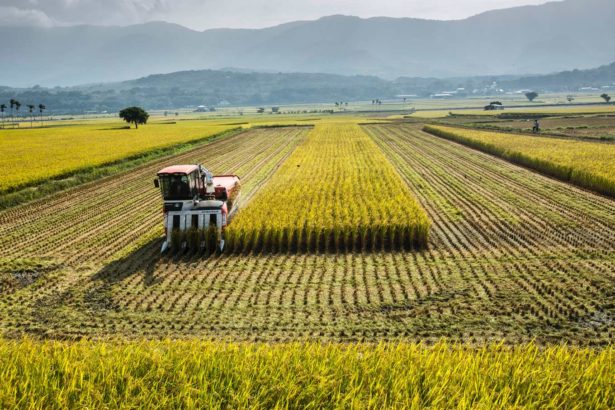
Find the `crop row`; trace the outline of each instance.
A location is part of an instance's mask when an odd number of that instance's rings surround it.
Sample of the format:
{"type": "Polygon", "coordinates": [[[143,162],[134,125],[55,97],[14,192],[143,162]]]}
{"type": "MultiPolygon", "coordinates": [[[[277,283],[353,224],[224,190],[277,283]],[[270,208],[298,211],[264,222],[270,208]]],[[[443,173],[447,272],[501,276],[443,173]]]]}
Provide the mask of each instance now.
{"type": "Polygon", "coordinates": [[[226,232],[227,245],[233,252],[278,252],[349,251],[422,248],[426,245],[429,231],[429,220],[397,173],[370,138],[356,124],[322,124],[316,126],[310,133],[305,143],[298,147],[246,209],[242,209],[226,232]]]}
{"type": "Polygon", "coordinates": [[[551,138],[525,136],[438,126],[426,126],[424,130],[434,135],[452,140],[506,159],[562,180],[567,181],[615,198],[615,145],[551,138]]]}

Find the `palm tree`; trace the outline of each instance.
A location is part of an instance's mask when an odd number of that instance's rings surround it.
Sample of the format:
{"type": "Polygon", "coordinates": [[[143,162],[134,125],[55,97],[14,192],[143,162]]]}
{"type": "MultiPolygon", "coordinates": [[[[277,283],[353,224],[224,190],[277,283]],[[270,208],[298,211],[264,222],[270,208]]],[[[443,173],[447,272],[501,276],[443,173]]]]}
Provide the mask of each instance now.
{"type": "Polygon", "coordinates": [[[41,103],[38,107],[39,109],[41,120],[41,127],[43,124],[43,112],[46,108],[46,106],[45,105],[41,103]]]}
{"type": "Polygon", "coordinates": [[[10,101],[11,117],[11,122],[14,122],[14,118],[13,111],[16,101],[17,100],[11,99],[10,101]]]}
{"type": "Polygon", "coordinates": [[[33,113],[35,108],[35,105],[31,104],[28,104],[27,107],[28,107],[31,119],[31,128],[33,127],[33,123],[34,117],[33,113]]]}
{"type": "Polygon", "coordinates": [[[7,107],[6,104],[0,104],[0,111],[2,115],[2,128],[4,128],[4,114],[7,107]]]}
{"type": "Polygon", "coordinates": [[[15,100],[14,99],[14,103],[16,111],[16,116],[19,117],[19,111],[22,104],[19,101],[15,100]]]}

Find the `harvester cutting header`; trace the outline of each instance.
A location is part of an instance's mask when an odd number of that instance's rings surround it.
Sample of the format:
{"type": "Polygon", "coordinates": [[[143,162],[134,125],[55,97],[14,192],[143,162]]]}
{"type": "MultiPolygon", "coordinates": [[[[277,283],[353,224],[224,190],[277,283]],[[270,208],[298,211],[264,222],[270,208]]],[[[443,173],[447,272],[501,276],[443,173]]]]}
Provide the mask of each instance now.
{"type": "Polygon", "coordinates": [[[193,240],[195,235],[201,248],[205,248],[207,239],[205,232],[215,232],[217,247],[221,252],[224,248],[224,231],[236,209],[236,205],[240,191],[240,178],[235,175],[221,175],[215,176],[208,170],[199,164],[197,165],[175,165],[160,170],[157,174],[158,178],[154,181],[154,185],[161,190],[164,202],[163,208],[164,218],[165,240],[160,251],[164,252],[169,248],[186,246],[187,232],[191,232],[193,240]]]}

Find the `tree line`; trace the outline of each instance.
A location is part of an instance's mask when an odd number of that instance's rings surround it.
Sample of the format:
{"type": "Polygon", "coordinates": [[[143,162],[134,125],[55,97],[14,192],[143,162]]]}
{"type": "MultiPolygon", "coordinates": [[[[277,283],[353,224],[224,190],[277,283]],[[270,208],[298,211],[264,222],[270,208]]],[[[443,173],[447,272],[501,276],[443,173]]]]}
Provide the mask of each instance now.
{"type": "MultiPolygon", "coordinates": [[[[0,104],[1,120],[1,125],[4,129],[5,125],[6,114],[7,108],[10,108],[10,122],[13,127],[15,125],[16,117],[19,118],[19,115],[22,104],[21,102],[15,99],[10,99],[8,107],[5,103],[0,104]]],[[[46,109],[46,106],[41,103],[37,105],[31,104],[26,104],[30,117],[31,127],[33,126],[35,111],[38,109],[40,116],[40,120],[42,125],[43,117],[43,113],[46,109]]]]}

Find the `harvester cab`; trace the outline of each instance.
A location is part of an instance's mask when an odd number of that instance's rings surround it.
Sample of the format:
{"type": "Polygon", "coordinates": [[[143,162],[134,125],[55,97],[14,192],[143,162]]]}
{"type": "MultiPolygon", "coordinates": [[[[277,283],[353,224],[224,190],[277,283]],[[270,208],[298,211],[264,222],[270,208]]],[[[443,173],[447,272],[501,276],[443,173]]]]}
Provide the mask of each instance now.
{"type": "Polygon", "coordinates": [[[208,170],[200,165],[177,165],[164,168],[157,173],[158,178],[154,180],[155,187],[161,190],[164,203],[163,207],[165,238],[161,252],[178,247],[184,249],[188,246],[193,247],[197,246],[203,249],[210,246],[211,235],[215,236],[216,246],[220,252],[224,249],[224,230],[235,211],[240,189],[240,178],[235,175],[223,175],[215,176],[208,170]]]}

